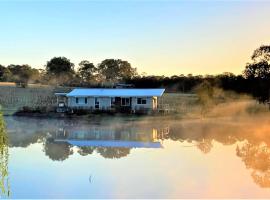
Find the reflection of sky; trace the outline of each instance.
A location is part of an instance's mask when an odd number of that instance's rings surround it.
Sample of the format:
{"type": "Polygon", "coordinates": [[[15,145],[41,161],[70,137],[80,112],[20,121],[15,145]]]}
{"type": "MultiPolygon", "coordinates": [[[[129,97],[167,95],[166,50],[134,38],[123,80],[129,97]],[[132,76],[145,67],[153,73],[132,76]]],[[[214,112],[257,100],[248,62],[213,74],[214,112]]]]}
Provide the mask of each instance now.
{"type": "Polygon", "coordinates": [[[139,197],[150,198],[161,197],[166,198],[173,197],[192,198],[213,197],[265,197],[270,196],[270,190],[261,188],[253,182],[249,170],[246,170],[244,163],[236,156],[235,151],[236,145],[224,146],[219,143],[214,142],[213,148],[208,154],[204,154],[194,146],[189,143],[183,143],[170,141],[166,140],[163,144],[165,149],[132,149],[129,155],[120,159],[106,159],[96,153],[86,156],[81,156],[76,153],[70,156],[64,162],[52,161],[46,156],[42,150],[43,146],[39,143],[31,145],[27,148],[11,148],[9,164],[11,191],[12,197],[36,198],[40,197],[47,198],[61,198],[113,197],[117,198],[124,197],[135,198],[139,197]],[[91,175],[91,183],[88,181],[91,175]]]}
{"type": "MultiPolygon", "coordinates": [[[[215,118],[200,120],[166,120],[162,118],[139,118],[140,120],[128,120],[124,118],[107,118],[94,123],[81,120],[41,119],[33,118],[29,124],[29,118],[17,118],[9,117],[5,118],[9,135],[10,148],[9,167],[9,174],[12,197],[39,198],[61,198],[113,197],[118,198],[123,197],[166,198],[173,197],[177,198],[228,197],[238,198],[243,197],[255,198],[270,196],[270,189],[261,187],[261,182],[251,176],[253,171],[260,172],[265,169],[262,174],[266,175],[270,174],[270,163],[269,116],[265,115],[245,116],[237,118],[215,118]],[[147,139],[148,134],[153,134],[153,128],[169,127],[169,133],[161,143],[164,148],[154,149],[138,148],[126,149],[122,151],[105,151],[113,149],[94,149],[87,149],[83,152],[77,153],[80,148],[55,143],[46,136],[53,135],[60,130],[86,130],[90,133],[81,138],[96,139],[90,130],[94,127],[102,138],[111,140],[116,135],[112,134],[108,138],[108,130],[121,130],[125,137],[129,133],[131,137],[125,138],[128,140],[138,138],[134,136],[145,136],[140,138],[147,139]],[[259,154],[266,147],[266,154],[259,154]],[[69,154],[69,147],[73,150],[74,154],[69,154]],[[265,146],[261,146],[262,141],[265,146]]],[[[117,139],[125,139],[118,134],[117,139]]]]}

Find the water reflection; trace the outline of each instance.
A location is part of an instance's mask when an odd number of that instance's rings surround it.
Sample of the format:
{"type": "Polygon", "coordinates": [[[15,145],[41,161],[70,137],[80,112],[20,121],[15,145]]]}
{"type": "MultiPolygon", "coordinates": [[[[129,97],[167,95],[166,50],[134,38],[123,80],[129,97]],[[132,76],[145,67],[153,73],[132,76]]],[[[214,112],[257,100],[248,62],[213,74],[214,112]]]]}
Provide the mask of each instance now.
{"type": "Polygon", "coordinates": [[[69,156],[73,154],[73,149],[71,148],[72,146],[65,142],[57,143],[52,142],[49,138],[49,140],[45,139],[44,144],[44,150],[46,155],[52,160],[57,161],[61,161],[66,160],[69,156]]]}
{"type": "Polygon", "coordinates": [[[264,117],[259,118],[255,123],[249,118],[245,118],[238,122],[239,119],[233,119],[233,121],[224,119],[220,121],[216,121],[215,119],[211,120],[197,121],[199,120],[181,123],[172,123],[170,127],[170,133],[167,138],[177,141],[190,143],[198,148],[202,153],[206,154],[210,152],[213,147],[213,142],[216,141],[225,145],[232,145],[237,144],[236,149],[236,155],[242,159],[247,169],[251,169],[251,175],[255,183],[262,187],[270,187],[270,141],[269,136],[270,128],[268,119],[264,117]]]}
{"type": "Polygon", "coordinates": [[[7,118],[8,124],[9,124],[8,129],[10,137],[10,143],[11,147],[26,147],[31,144],[42,142],[44,147],[44,152],[51,160],[58,161],[63,161],[75,152],[74,151],[73,147],[76,147],[79,154],[85,156],[95,152],[106,158],[119,158],[127,156],[132,148],[163,148],[161,143],[165,135],[169,133],[168,126],[152,126],[152,124],[141,124],[134,121],[119,121],[115,122],[107,121],[97,121],[93,122],[74,120],[57,120],[31,119],[32,123],[28,124],[28,118],[17,118],[7,118]]]}
{"type": "MultiPolygon", "coordinates": [[[[131,123],[121,124],[123,123],[115,124],[108,123],[100,124],[101,123],[96,124],[82,123],[74,125],[66,125],[60,128],[56,131],[51,133],[49,137],[46,139],[45,150],[46,154],[49,152],[58,152],[58,156],[60,151],[54,148],[62,148],[62,153],[58,160],[63,160],[73,153],[73,151],[69,149],[73,146],[79,147],[79,153],[84,155],[91,154],[95,151],[101,155],[105,158],[119,158],[127,156],[132,148],[161,148],[162,146],[160,142],[162,138],[162,134],[164,133],[163,129],[157,129],[146,126],[142,127],[137,125],[133,122],[131,123]],[[55,149],[50,151],[49,149],[55,149]]],[[[50,158],[55,159],[51,154],[48,154],[50,158]]]]}
{"type": "Polygon", "coordinates": [[[0,174],[1,178],[0,183],[1,193],[1,197],[8,197],[10,194],[9,178],[8,163],[8,156],[9,158],[8,149],[8,139],[6,131],[5,124],[1,113],[0,115],[0,174]]]}
{"type": "Polygon", "coordinates": [[[262,187],[270,187],[270,147],[263,143],[259,144],[253,144],[246,142],[241,147],[237,146],[236,153],[237,151],[237,156],[239,156],[245,164],[247,168],[252,170],[251,175],[253,179],[256,183],[262,187]]]}
{"type": "MultiPolygon", "coordinates": [[[[154,119],[150,120],[102,119],[94,121],[86,120],[78,120],[48,119],[6,118],[9,137],[10,147],[25,147],[35,143],[41,143],[46,156],[55,161],[63,161],[69,158],[73,154],[77,153],[81,156],[87,156],[96,153],[104,158],[115,159],[123,158],[131,154],[131,150],[137,148],[162,148],[164,140],[176,142],[199,150],[206,156],[215,148],[214,143],[218,142],[224,145],[235,145],[235,155],[242,160],[247,169],[251,170],[251,175],[255,183],[261,187],[270,187],[270,137],[268,137],[270,129],[269,120],[265,117],[257,117],[256,123],[251,117],[243,118],[214,119],[196,120],[172,120],[154,119]]],[[[0,152],[7,156],[7,147],[0,152]]],[[[3,165],[6,170],[8,165],[3,165]]],[[[3,170],[0,172],[5,175],[3,170]]],[[[4,143],[5,140],[0,140],[4,143]]]]}

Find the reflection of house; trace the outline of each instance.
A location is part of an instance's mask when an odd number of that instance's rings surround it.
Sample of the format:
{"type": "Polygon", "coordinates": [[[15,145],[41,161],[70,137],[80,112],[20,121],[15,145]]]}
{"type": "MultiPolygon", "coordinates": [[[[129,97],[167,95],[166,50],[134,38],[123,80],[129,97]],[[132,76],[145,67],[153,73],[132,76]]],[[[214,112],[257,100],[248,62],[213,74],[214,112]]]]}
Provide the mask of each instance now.
{"type": "Polygon", "coordinates": [[[56,134],[54,138],[54,142],[66,142],[72,145],[77,146],[83,146],[106,147],[115,147],[138,148],[162,148],[160,141],[163,137],[165,133],[168,129],[141,128],[133,127],[125,127],[119,128],[111,126],[95,126],[87,127],[83,128],[75,127],[71,127],[68,129],[60,129],[56,134]]]}
{"type": "Polygon", "coordinates": [[[112,89],[93,88],[91,89],[75,89],[68,93],[55,93],[58,99],[66,97],[66,101],[57,102],[59,107],[67,106],[71,110],[80,109],[94,111],[92,110],[115,111],[131,111],[135,112],[142,111],[150,111],[157,110],[158,102],[158,97],[162,96],[165,90],[165,89],[112,89]]]}

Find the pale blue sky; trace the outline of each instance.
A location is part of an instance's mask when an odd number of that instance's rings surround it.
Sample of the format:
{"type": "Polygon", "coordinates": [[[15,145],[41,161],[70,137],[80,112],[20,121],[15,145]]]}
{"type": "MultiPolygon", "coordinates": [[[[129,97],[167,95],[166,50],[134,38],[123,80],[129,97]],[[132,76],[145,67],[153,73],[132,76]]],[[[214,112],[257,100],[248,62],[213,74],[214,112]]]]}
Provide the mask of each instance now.
{"type": "Polygon", "coordinates": [[[0,64],[29,64],[34,67],[42,68],[46,61],[55,56],[65,56],[76,64],[84,59],[97,63],[107,58],[120,58],[128,61],[141,72],[158,75],[163,74],[167,75],[187,73],[200,74],[214,74],[229,71],[236,73],[241,73],[253,50],[262,44],[268,44],[270,39],[270,2],[232,1],[223,2],[213,1],[101,1],[21,1],[0,1],[0,64]]]}

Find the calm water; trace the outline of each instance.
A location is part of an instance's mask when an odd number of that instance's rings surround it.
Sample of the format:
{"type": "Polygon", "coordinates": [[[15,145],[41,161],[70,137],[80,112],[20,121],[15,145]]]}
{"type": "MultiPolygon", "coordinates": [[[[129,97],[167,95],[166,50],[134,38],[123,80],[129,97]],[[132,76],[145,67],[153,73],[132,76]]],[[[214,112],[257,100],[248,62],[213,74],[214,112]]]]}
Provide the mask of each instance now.
{"type": "Polygon", "coordinates": [[[42,119],[18,117],[5,117],[9,142],[9,148],[1,153],[1,190],[3,197],[9,193],[11,198],[179,198],[230,197],[241,198],[270,197],[270,117],[257,117],[252,117],[209,119],[201,120],[168,120],[160,118],[148,118],[130,119],[110,117],[85,120],[42,119]]]}

